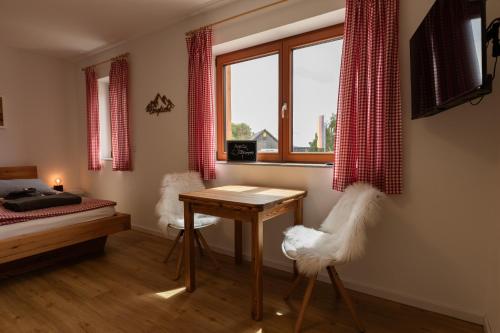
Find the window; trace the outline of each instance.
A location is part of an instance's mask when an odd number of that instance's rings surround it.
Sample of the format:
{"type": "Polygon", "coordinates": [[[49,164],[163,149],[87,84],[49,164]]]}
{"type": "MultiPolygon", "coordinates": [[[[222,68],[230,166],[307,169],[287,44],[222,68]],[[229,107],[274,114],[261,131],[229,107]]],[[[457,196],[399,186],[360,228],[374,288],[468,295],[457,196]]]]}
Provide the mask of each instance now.
{"type": "Polygon", "coordinates": [[[99,79],[98,80],[98,88],[99,110],[99,126],[100,152],[100,156],[101,160],[108,160],[112,159],[111,146],[111,125],[110,121],[109,98],[109,77],[104,77],[99,79]]]}
{"type": "Polygon", "coordinates": [[[226,140],[257,140],[258,160],[273,161],[323,163],[333,161],[333,151],[342,47],[343,24],[323,29],[238,51],[218,56],[216,60],[217,126],[217,159],[222,160],[226,159],[226,140]]]}

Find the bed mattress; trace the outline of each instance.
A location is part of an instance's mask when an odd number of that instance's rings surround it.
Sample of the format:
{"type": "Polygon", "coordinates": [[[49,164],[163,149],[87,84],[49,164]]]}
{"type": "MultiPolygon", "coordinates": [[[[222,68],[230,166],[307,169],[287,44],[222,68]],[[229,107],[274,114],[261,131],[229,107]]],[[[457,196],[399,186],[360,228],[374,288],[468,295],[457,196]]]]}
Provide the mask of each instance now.
{"type": "Polygon", "coordinates": [[[64,226],[86,222],[102,218],[113,216],[115,213],[115,207],[113,206],[104,207],[76,213],[51,217],[32,220],[6,225],[0,226],[0,240],[2,240],[21,235],[25,235],[48,230],[64,226]]]}

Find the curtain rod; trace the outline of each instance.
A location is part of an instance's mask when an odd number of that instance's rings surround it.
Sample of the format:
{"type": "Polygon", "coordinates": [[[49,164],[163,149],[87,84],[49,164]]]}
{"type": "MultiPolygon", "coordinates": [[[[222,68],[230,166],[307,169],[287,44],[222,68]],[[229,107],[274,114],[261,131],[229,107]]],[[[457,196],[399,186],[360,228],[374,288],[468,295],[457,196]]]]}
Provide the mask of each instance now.
{"type": "Polygon", "coordinates": [[[267,8],[275,6],[288,1],[289,0],[281,0],[250,10],[244,12],[224,19],[217,21],[202,27],[186,32],[186,36],[188,36],[192,34],[198,30],[204,27],[208,27],[208,26],[212,27],[241,17],[267,8]]]}
{"type": "Polygon", "coordinates": [[[127,57],[129,55],[128,51],[127,53],[122,54],[108,59],[97,63],[92,65],[91,65],[81,68],[82,71],[84,71],[89,68],[92,67],[107,63],[118,59],[127,57]]]}

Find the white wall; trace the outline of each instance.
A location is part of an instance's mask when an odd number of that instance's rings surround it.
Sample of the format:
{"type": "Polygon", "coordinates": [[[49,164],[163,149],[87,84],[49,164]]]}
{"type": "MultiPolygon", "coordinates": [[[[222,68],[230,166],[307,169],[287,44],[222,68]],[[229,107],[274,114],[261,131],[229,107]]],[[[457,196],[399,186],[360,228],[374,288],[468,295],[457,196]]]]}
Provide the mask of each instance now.
{"type": "Polygon", "coordinates": [[[0,46],[0,94],[3,98],[3,105],[6,128],[0,130],[0,166],[37,165],[40,177],[52,185],[55,177],[61,177],[67,187],[79,187],[78,165],[74,159],[72,135],[75,126],[73,116],[68,107],[70,92],[67,88],[72,82],[68,74],[69,66],[61,61],[0,46]]]}
{"type": "MultiPolygon", "coordinates": [[[[382,223],[370,231],[367,255],[361,260],[341,269],[341,275],[352,287],[386,297],[479,322],[487,311],[488,273],[493,261],[491,246],[494,242],[493,225],[499,220],[493,209],[500,192],[492,180],[499,170],[500,114],[497,109],[500,102],[500,83],[495,81],[495,94],[488,96],[478,108],[466,105],[428,119],[410,121],[410,84],[409,39],[434,0],[419,1],[401,1],[400,53],[404,123],[404,154],[405,194],[390,197],[382,223]]],[[[161,178],[164,173],[187,169],[187,58],[184,39],[185,31],[255,6],[263,1],[245,0],[187,20],[159,33],[130,42],[83,61],[78,65],[87,65],[125,51],[130,51],[131,83],[131,105],[135,171],[131,172],[111,172],[108,164],[102,172],[86,172],[84,113],[85,109],[83,75],[75,68],[79,99],[78,116],[80,120],[79,143],[82,184],[92,195],[118,200],[118,210],[132,213],[134,226],[156,231],[154,210],[161,178]],[[146,114],[144,108],[157,92],[168,95],[176,105],[173,112],[156,117],[146,114]]],[[[303,188],[310,192],[305,204],[305,225],[318,226],[341,194],[331,191],[331,168],[260,166],[239,166],[218,164],[218,179],[213,185],[230,183],[251,184],[303,188]]],[[[320,0],[308,1],[292,0],[286,5],[221,26],[216,29],[216,43],[222,43],[342,8],[343,1],[320,0]]],[[[289,216],[265,224],[265,261],[278,267],[290,267],[279,249],[284,228],[289,225],[289,216]]],[[[210,243],[225,251],[232,251],[232,227],[229,222],[207,231],[210,243]]],[[[488,1],[490,18],[500,14],[498,4],[488,1]]]]}
{"type": "MultiPolygon", "coordinates": [[[[494,240],[492,245],[493,261],[492,259],[491,269],[489,273],[490,280],[488,292],[487,319],[487,333],[500,333],[500,244],[498,241],[498,235],[500,235],[500,223],[498,223],[498,217],[500,214],[500,205],[496,204],[497,213],[496,228],[493,233],[494,240]]],[[[500,168],[496,173],[497,179],[497,185],[500,189],[500,168]]],[[[500,199],[497,195],[497,204],[500,199]]]]}
{"type": "Polygon", "coordinates": [[[500,332],[500,250],[497,250],[496,253],[495,260],[492,267],[491,279],[489,292],[488,297],[487,324],[489,325],[489,333],[496,333],[500,332]]]}

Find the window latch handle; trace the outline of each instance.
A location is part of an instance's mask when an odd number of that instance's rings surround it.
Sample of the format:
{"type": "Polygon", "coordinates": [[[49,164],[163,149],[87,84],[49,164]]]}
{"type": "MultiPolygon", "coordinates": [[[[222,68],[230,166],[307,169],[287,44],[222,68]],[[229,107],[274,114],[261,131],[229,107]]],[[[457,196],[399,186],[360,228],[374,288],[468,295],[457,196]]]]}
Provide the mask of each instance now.
{"type": "Polygon", "coordinates": [[[287,106],[288,108],[287,102],[283,102],[283,104],[281,108],[281,116],[283,120],[285,117],[285,113],[287,110],[287,106]]]}

